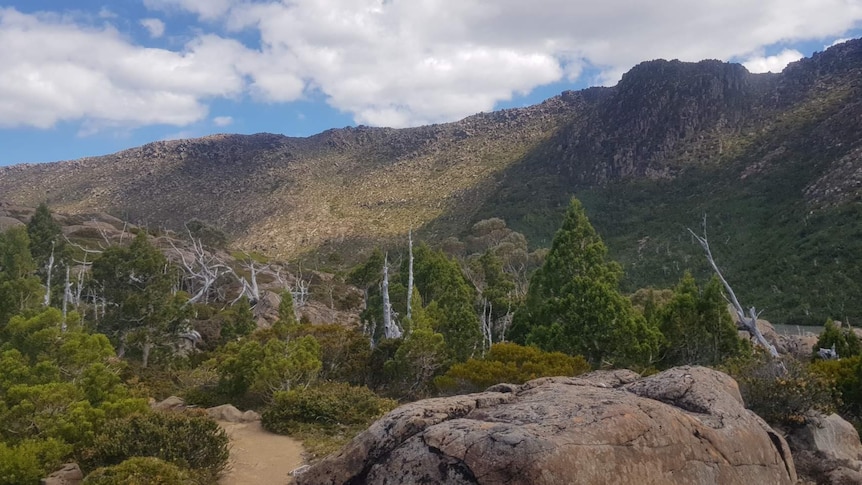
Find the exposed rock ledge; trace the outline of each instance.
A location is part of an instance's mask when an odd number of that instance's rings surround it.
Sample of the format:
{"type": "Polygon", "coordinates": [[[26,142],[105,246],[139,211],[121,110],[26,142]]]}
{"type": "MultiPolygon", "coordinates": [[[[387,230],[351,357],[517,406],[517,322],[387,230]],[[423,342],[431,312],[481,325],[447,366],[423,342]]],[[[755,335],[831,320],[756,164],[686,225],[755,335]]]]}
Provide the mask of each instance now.
{"type": "Polygon", "coordinates": [[[795,484],[797,475],[785,440],[753,413],[745,409],[736,382],[725,374],[703,367],[678,367],[644,379],[629,371],[596,372],[580,377],[539,378],[521,386],[497,384],[484,393],[424,400],[398,407],[375,423],[337,453],[328,457],[297,478],[297,484],[361,484],[598,484],[795,484]]]}

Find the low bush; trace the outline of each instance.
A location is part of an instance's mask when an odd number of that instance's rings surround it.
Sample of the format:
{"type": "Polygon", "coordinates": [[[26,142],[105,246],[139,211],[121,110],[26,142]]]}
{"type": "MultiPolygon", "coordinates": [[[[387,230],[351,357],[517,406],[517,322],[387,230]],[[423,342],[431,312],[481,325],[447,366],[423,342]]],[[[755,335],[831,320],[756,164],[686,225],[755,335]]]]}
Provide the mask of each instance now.
{"type": "Polygon", "coordinates": [[[300,423],[310,423],[318,426],[335,428],[343,426],[361,425],[366,426],[396,406],[396,401],[380,397],[366,387],[359,387],[339,382],[331,382],[309,388],[275,393],[272,404],[262,413],[262,426],[273,432],[290,435],[293,427],[300,423]]]}
{"type": "Polygon", "coordinates": [[[14,446],[0,442],[0,485],[17,485],[29,483],[38,483],[40,479],[61,465],[73,447],[50,437],[49,439],[35,439],[25,440],[14,446]]]}
{"type": "Polygon", "coordinates": [[[764,352],[759,351],[749,356],[728,360],[723,369],[737,380],[746,406],[771,424],[799,425],[805,422],[804,414],[813,409],[828,413],[834,411],[835,405],[833,385],[829,378],[813,371],[805,364],[791,357],[773,358],[764,352]]]}
{"type": "Polygon", "coordinates": [[[119,484],[130,485],[194,485],[194,481],[186,471],[171,463],[154,457],[133,457],[117,465],[99,468],[87,475],[83,482],[84,485],[115,485],[119,484]]]}
{"type": "Polygon", "coordinates": [[[213,483],[215,479],[226,467],[229,453],[229,442],[226,433],[202,411],[189,411],[185,412],[152,412],[137,414],[121,419],[109,421],[95,440],[93,447],[82,458],[80,465],[86,470],[119,464],[132,457],[155,457],[192,471],[199,483],[213,483]]]}
{"type": "Polygon", "coordinates": [[[437,378],[435,383],[440,391],[448,393],[481,391],[495,384],[502,383],[521,384],[535,378],[551,376],[574,376],[590,371],[590,366],[582,356],[572,356],[559,352],[547,352],[531,346],[523,346],[513,343],[499,343],[491,346],[487,355],[480,359],[470,359],[466,362],[453,365],[444,375],[437,378]]]}

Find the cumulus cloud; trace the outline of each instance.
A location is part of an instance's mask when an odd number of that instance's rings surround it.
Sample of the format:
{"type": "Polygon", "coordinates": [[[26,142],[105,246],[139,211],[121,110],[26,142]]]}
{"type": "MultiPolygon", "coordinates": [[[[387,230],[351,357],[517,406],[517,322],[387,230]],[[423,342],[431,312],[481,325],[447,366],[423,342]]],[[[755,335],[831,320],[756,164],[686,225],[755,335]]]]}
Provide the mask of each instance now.
{"type": "Polygon", "coordinates": [[[148,31],[151,38],[159,38],[163,36],[165,31],[165,26],[164,22],[159,19],[155,18],[145,18],[140,21],[140,24],[148,31]]]}
{"type": "Polygon", "coordinates": [[[69,23],[55,17],[23,14],[13,9],[0,9],[0,66],[0,126],[31,126],[46,128],[64,120],[86,120],[89,132],[99,126],[164,124],[185,125],[204,118],[207,113],[206,98],[237,96],[243,92],[245,82],[237,60],[249,53],[238,41],[203,35],[195,39],[178,52],[135,46],[111,27],[85,27],[69,23]]]}
{"type": "Polygon", "coordinates": [[[220,127],[224,127],[228,126],[232,124],[234,120],[231,116],[218,116],[214,118],[213,117],[213,122],[216,126],[220,127]]]}
{"type": "Polygon", "coordinates": [[[753,56],[742,63],[750,72],[757,73],[773,72],[774,73],[781,72],[789,63],[794,62],[804,57],[802,53],[793,49],[786,49],[778,54],[770,56],[753,56]]]}
{"type": "Polygon", "coordinates": [[[578,79],[586,72],[603,84],[612,84],[638,61],[660,58],[694,61],[706,58],[745,59],[750,70],[777,70],[801,56],[791,42],[844,36],[862,21],[862,2],[842,0],[737,0],[596,2],[591,0],[289,0],[144,0],[144,5],[155,12],[188,12],[202,21],[188,30],[196,35],[180,50],[152,49],[136,45],[109,26],[77,25],[55,18],[22,14],[10,9],[0,10],[0,111],[0,124],[46,126],[69,119],[101,120],[105,123],[191,123],[207,116],[207,101],[215,97],[251,97],[265,103],[283,103],[322,94],[333,108],[352,114],[358,124],[404,126],[453,120],[480,111],[492,110],[496,104],[547,83],[578,79]],[[763,56],[764,49],[782,42],[789,49],[775,56],[763,56]]]}

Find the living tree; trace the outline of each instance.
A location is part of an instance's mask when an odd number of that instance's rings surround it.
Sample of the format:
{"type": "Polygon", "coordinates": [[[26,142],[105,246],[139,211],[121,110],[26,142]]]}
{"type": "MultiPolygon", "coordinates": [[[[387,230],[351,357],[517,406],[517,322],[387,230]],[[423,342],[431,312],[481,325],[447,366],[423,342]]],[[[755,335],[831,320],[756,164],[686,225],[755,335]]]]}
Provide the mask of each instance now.
{"type": "Polygon", "coordinates": [[[140,231],[129,247],[112,246],[105,250],[92,266],[92,276],[100,286],[108,305],[105,316],[98,323],[97,329],[111,338],[117,347],[119,356],[124,356],[128,347],[134,347],[140,351],[142,366],[147,367],[152,350],[168,350],[174,343],[178,334],[184,331],[191,307],[185,305],[185,298],[180,294],[173,294],[172,289],[177,277],[174,267],[170,265],[162,252],[148,241],[146,232],[140,231]]]}
{"type": "Polygon", "coordinates": [[[46,305],[53,300],[62,299],[63,291],[63,279],[69,260],[69,255],[66,241],[63,236],[61,226],[54,220],[48,206],[42,202],[37,208],[27,225],[27,231],[30,241],[30,251],[36,265],[38,276],[44,281],[46,288],[46,305]]]}
{"type": "MultiPolygon", "coordinates": [[[[465,360],[481,349],[482,336],[479,318],[474,309],[475,289],[469,284],[457,262],[449,258],[441,251],[434,251],[427,244],[421,243],[414,248],[414,269],[415,287],[427,308],[427,314],[431,321],[432,330],[442,334],[453,358],[457,361],[465,360]]],[[[406,272],[402,270],[401,275],[406,276],[406,272]]]]}
{"type": "Polygon", "coordinates": [[[748,349],[745,341],[739,338],[737,329],[728,311],[726,302],[721,292],[721,284],[717,277],[713,277],[703,289],[698,288],[696,281],[690,273],[686,272],[674,291],[672,299],[653,313],[665,338],[661,365],[667,367],[686,364],[715,365],[728,358],[736,357],[748,349]]]}
{"type": "Polygon", "coordinates": [[[36,274],[37,266],[30,252],[30,240],[26,228],[20,226],[11,228],[0,234],[0,325],[4,325],[10,316],[34,309],[39,306],[44,291],[36,274]]]}
{"type": "Polygon", "coordinates": [[[532,277],[524,306],[516,314],[508,336],[513,342],[524,344],[533,344],[546,351],[559,351],[572,355],[582,355],[594,366],[613,365],[617,366],[648,365],[657,358],[661,340],[661,333],[633,308],[631,302],[620,293],[618,288],[622,270],[618,263],[606,261],[607,248],[590,223],[580,202],[573,198],[561,227],[554,237],[551,248],[543,264],[532,277]]]}

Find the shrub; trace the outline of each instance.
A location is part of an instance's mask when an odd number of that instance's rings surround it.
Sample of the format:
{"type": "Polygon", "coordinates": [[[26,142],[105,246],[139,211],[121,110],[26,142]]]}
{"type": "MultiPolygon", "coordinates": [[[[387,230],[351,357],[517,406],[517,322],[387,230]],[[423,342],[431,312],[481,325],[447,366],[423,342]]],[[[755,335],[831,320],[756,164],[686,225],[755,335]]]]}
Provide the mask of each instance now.
{"type": "Polygon", "coordinates": [[[724,369],[737,380],[746,406],[771,424],[785,424],[796,425],[804,423],[804,416],[807,411],[814,409],[829,413],[834,410],[834,396],[831,381],[822,375],[812,371],[804,364],[792,358],[772,358],[761,350],[752,355],[729,360],[724,369]]]}
{"type": "Polygon", "coordinates": [[[358,387],[338,382],[332,382],[309,388],[275,393],[272,404],[262,413],[262,424],[265,429],[279,434],[293,434],[302,423],[309,423],[319,427],[335,429],[356,426],[365,427],[397,405],[395,401],[380,397],[366,387],[358,387]]]}
{"type": "Polygon", "coordinates": [[[18,485],[28,483],[38,483],[40,478],[44,477],[62,463],[71,450],[71,446],[55,439],[51,438],[44,440],[24,440],[16,446],[10,446],[0,441],[0,485],[18,485]]]}
{"type": "Polygon", "coordinates": [[[120,464],[132,456],[155,457],[194,471],[203,483],[212,482],[224,469],[227,463],[229,452],[227,435],[216,422],[210,419],[201,411],[173,412],[152,412],[137,414],[121,419],[109,421],[96,439],[92,449],[83,458],[81,465],[86,469],[120,464]]]}
{"type": "Polygon", "coordinates": [[[190,485],[195,484],[186,471],[173,464],[154,457],[133,457],[117,465],[98,468],[88,475],[83,482],[84,485],[114,485],[118,484],[131,485],[190,485]]]}
{"type": "Polygon", "coordinates": [[[453,365],[444,375],[434,380],[440,390],[446,392],[474,392],[483,390],[494,384],[503,383],[521,384],[532,379],[549,376],[575,376],[591,370],[584,357],[567,355],[560,352],[546,352],[532,346],[523,346],[513,343],[497,343],[492,346],[486,356],[481,359],[470,359],[466,362],[453,365]]]}
{"type": "Polygon", "coordinates": [[[836,404],[841,415],[855,424],[858,429],[862,424],[862,356],[858,355],[854,357],[835,360],[825,360],[816,361],[811,364],[812,371],[834,383],[836,395],[836,404]]]}
{"type": "Polygon", "coordinates": [[[862,344],[852,328],[839,328],[830,318],[825,324],[824,329],[819,336],[818,341],[813,350],[813,354],[816,358],[819,348],[825,348],[829,349],[834,346],[837,354],[842,358],[852,357],[858,355],[862,352],[862,344]]]}

